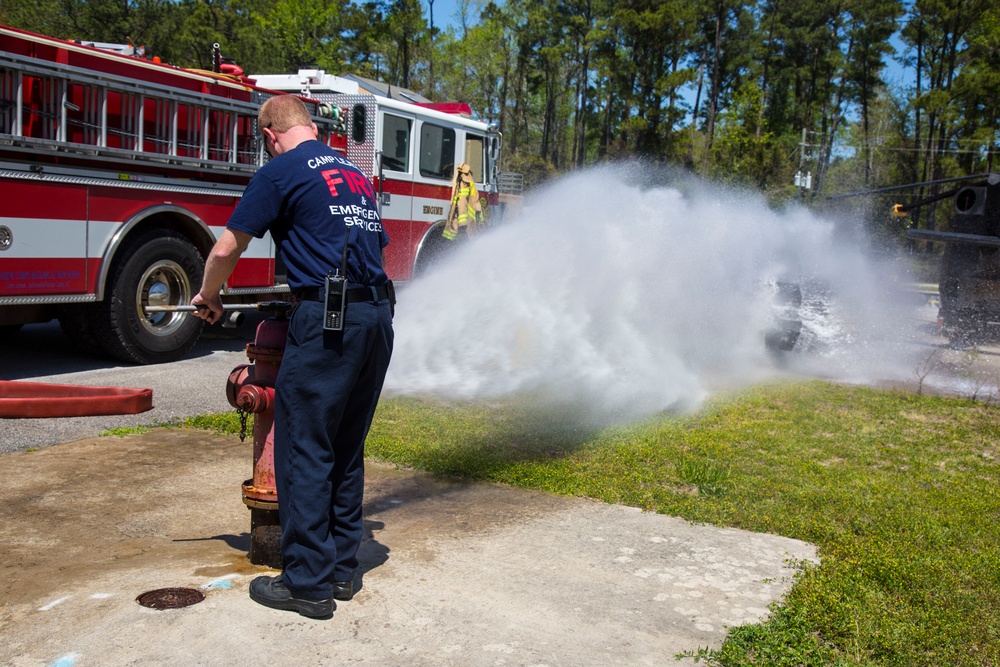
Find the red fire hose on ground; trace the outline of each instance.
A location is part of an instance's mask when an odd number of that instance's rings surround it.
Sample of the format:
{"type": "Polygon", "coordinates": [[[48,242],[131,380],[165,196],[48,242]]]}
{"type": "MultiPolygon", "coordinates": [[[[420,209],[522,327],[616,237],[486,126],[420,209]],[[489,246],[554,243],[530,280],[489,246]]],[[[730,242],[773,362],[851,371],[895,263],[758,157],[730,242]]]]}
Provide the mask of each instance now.
{"type": "Polygon", "coordinates": [[[117,387],[91,386],[15,381],[0,381],[0,418],[42,418],[88,416],[140,413],[152,409],[152,389],[141,389],[117,387]]]}

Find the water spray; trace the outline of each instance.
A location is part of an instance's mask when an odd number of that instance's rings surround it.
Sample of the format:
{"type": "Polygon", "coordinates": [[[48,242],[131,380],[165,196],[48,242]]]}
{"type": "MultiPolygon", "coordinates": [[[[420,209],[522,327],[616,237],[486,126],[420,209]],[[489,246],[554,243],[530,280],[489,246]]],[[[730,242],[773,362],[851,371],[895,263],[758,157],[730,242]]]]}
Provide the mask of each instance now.
{"type": "Polygon", "coordinates": [[[541,409],[555,406],[577,410],[582,419],[623,420],[662,411],[694,408],[719,387],[743,386],[786,372],[776,368],[765,339],[782,307],[781,284],[801,284],[802,334],[795,347],[810,347],[815,359],[828,359],[854,336],[854,341],[891,337],[898,324],[880,273],[858,248],[838,242],[834,223],[797,206],[777,213],[761,197],[687,180],[664,186],[645,165],[631,164],[596,168],[563,179],[529,197],[520,216],[477,237],[404,290],[395,316],[396,343],[384,393],[388,395],[427,395],[451,399],[489,399],[527,395],[541,409]]]}

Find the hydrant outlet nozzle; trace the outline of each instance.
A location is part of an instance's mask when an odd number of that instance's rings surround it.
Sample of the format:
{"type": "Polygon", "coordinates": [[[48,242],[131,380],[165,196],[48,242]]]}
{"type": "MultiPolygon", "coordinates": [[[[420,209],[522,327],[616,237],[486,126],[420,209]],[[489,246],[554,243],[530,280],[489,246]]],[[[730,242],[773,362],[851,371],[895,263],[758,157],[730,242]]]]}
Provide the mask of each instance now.
{"type": "Polygon", "coordinates": [[[258,413],[263,412],[270,407],[270,393],[267,388],[252,384],[241,387],[237,395],[237,407],[245,412],[254,413],[258,413]]]}
{"type": "Polygon", "coordinates": [[[253,367],[247,364],[243,364],[234,368],[230,375],[226,384],[226,394],[228,402],[235,408],[239,408],[238,399],[239,390],[245,385],[252,376],[253,367]]]}

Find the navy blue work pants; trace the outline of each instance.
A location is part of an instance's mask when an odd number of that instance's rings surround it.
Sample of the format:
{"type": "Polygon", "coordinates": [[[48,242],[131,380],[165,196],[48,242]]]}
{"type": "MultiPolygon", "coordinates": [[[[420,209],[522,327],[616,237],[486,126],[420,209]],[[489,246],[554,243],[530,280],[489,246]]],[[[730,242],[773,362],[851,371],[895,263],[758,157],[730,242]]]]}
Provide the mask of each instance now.
{"type": "Polygon", "coordinates": [[[275,469],[284,562],[283,582],[298,596],[323,600],[332,596],[332,582],[352,582],[363,532],[364,443],[373,417],[391,355],[393,335],[389,301],[351,303],[347,305],[344,332],[329,332],[322,329],[323,304],[317,301],[302,301],[294,308],[289,325],[288,337],[275,390],[275,469]]]}

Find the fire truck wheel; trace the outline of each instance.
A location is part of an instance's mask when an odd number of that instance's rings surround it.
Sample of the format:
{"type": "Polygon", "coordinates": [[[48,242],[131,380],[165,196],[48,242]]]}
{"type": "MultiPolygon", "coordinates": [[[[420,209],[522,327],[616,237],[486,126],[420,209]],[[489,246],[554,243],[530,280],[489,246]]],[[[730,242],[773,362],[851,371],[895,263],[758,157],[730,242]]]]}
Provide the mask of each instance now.
{"type": "Polygon", "coordinates": [[[465,239],[464,233],[460,234],[457,240],[447,240],[440,235],[446,221],[438,221],[427,233],[415,261],[413,269],[413,277],[416,278],[424,275],[438,262],[465,239]]]}
{"type": "Polygon", "coordinates": [[[185,312],[146,314],[143,308],[148,305],[187,305],[201,285],[204,260],[193,244],[180,234],[158,231],[140,237],[120,252],[109,277],[109,289],[96,311],[98,315],[91,322],[104,350],[113,357],[131,363],[145,364],[164,363],[183,357],[196,343],[202,329],[203,321],[185,312]]]}

